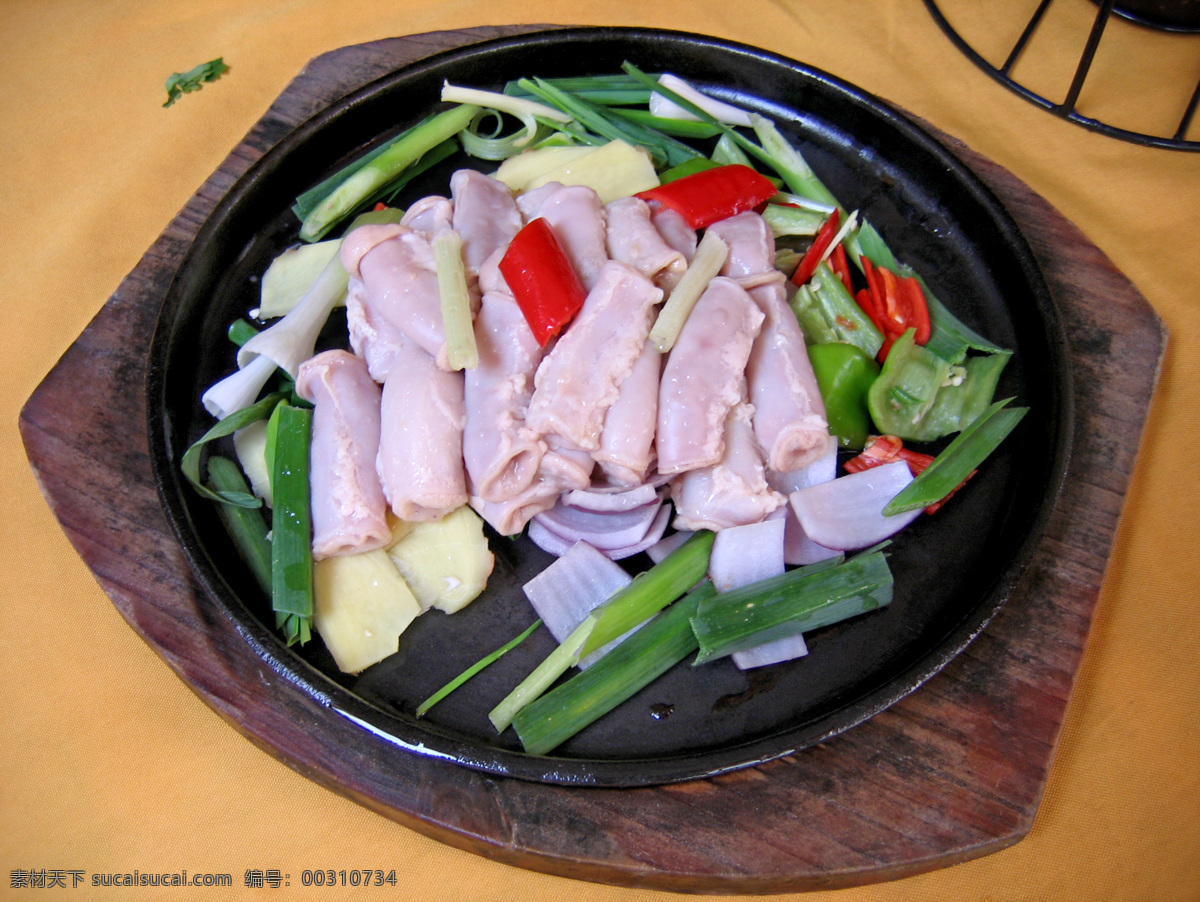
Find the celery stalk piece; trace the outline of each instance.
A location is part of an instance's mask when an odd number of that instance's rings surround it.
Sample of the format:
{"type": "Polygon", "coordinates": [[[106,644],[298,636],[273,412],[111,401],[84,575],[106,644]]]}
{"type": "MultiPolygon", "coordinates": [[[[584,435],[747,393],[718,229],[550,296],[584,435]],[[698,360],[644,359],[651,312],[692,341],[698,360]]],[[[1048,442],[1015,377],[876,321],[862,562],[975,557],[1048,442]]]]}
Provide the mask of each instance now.
{"type": "Polygon", "coordinates": [[[433,240],[433,247],[449,365],[453,370],[472,369],[478,366],[479,358],[474,334],[469,292],[465,268],[462,257],[462,241],[458,233],[452,230],[442,230],[436,234],[433,240]]]}
{"type": "Polygon", "coordinates": [[[888,516],[928,506],[943,499],[976,469],[1014,429],[1027,412],[1029,408],[1006,408],[1010,398],[996,402],[953,440],[934,460],[929,466],[883,508],[884,515],[888,516]]]}
{"type": "Polygon", "coordinates": [[[717,595],[702,602],[691,622],[699,645],[699,652],[694,663],[701,664],[772,641],[807,632],[889,604],[892,599],[892,574],[883,554],[877,551],[861,555],[834,566],[801,567],[781,575],[717,595]]]}
{"type": "MultiPolygon", "coordinates": [[[[271,592],[272,572],[271,562],[272,554],[266,522],[259,511],[235,505],[219,504],[218,513],[238,550],[264,592],[271,592]]],[[[226,457],[215,456],[208,461],[208,471],[213,492],[220,494],[249,494],[249,488],[237,465],[226,457]]]]}
{"type": "Polygon", "coordinates": [[[543,623],[539,618],[519,635],[487,655],[438,690],[418,706],[415,713],[418,718],[423,716],[432,707],[494,662],[507,653],[518,646],[535,631],[543,623]]]}
{"type": "Polygon", "coordinates": [[[720,271],[728,256],[729,248],[717,234],[711,231],[706,231],[683,275],[660,310],[648,337],[663,354],[669,352],[677,339],[683,326],[699,298],[703,294],[709,283],[720,271]]]}
{"type": "Polygon", "coordinates": [[[540,696],[564,673],[580,659],[644,622],[704,578],[715,533],[702,529],[692,535],[684,544],[591,612],[573,632],[517,688],[488,714],[498,732],[503,732],[517,713],[540,696]]]}
{"type": "Polygon", "coordinates": [[[513,724],[527,753],[543,756],[623,702],[696,650],[697,641],[690,622],[702,600],[716,594],[711,583],[707,582],[673,604],[618,645],[597,663],[543,696],[516,715],[513,724]]]}
{"type": "Polygon", "coordinates": [[[313,611],[313,564],[311,550],[311,530],[309,472],[309,450],[312,410],[281,403],[278,412],[278,428],[272,474],[273,507],[272,512],[272,606],[289,645],[297,641],[305,642],[309,633],[313,611]]]}
{"type": "Polygon", "coordinates": [[[773,166],[795,193],[834,206],[838,205],[836,198],[818,178],[800,152],[788,142],[769,119],[752,113],[751,120],[753,129],[766,153],[771,157],[773,166]]]}
{"type": "Polygon", "coordinates": [[[351,213],[373,193],[384,186],[427,152],[466,128],[479,110],[476,105],[462,104],[440,113],[404,134],[401,138],[357,170],[328,194],[304,219],[299,236],[306,241],[318,240],[335,225],[351,213]]]}

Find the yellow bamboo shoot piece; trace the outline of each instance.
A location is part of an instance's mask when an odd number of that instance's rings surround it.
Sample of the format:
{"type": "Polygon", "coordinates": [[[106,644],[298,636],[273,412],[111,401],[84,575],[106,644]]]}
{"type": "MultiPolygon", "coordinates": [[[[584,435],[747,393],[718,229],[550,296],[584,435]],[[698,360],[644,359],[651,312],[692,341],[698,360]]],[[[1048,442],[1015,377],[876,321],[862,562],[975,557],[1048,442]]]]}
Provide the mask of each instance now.
{"type": "Polygon", "coordinates": [[[400,636],[421,612],[422,608],[387,553],[380,549],[352,555],[331,557],[316,562],[314,566],[314,625],[339,668],[345,673],[357,673],[398,651],[400,636]]]}

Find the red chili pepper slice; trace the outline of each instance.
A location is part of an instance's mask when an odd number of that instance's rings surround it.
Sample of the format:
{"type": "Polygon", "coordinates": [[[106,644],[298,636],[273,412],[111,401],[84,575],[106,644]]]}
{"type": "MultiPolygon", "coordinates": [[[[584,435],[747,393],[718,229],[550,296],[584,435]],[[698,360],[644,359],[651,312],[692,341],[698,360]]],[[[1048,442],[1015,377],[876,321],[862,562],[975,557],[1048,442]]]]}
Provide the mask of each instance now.
{"type": "Polygon", "coordinates": [[[853,294],[852,280],[848,264],[848,259],[843,245],[840,241],[828,257],[828,262],[832,270],[842,281],[848,293],[853,294]]]}
{"type": "Polygon", "coordinates": [[[520,230],[511,242],[499,264],[499,269],[523,313],[539,345],[543,345],[574,317],[584,302],[586,292],[556,233],[545,219],[539,218],[531,221],[520,230]]]}
{"type": "MultiPolygon", "coordinates": [[[[904,460],[915,478],[935,460],[933,456],[904,448],[902,440],[893,435],[881,435],[873,438],[859,455],[845,462],[844,469],[849,473],[856,473],[899,460],[904,460]]],[[[973,470],[962,482],[943,498],[924,508],[927,514],[935,513],[939,509],[971,478],[979,471],[973,470]]]]}
{"type": "Polygon", "coordinates": [[[739,164],[729,164],[694,173],[640,193],[635,196],[648,201],[653,200],[679,212],[693,229],[702,229],[716,222],[763,205],[779,191],[771,181],[750,167],[739,164]]]}
{"type": "Polygon", "coordinates": [[[828,218],[818,231],[812,244],[802,259],[792,277],[793,284],[804,285],[812,276],[838,230],[840,221],[840,212],[835,208],[828,218]]]}
{"type": "Polygon", "coordinates": [[[914,277],[906,277],[899,280],[899,290],[906,295],[910,313],[910,325],[916,329],[914,338],[915,344],[922,345],[927,343],[931,336],[931,321],[926,300],[919,281],[914,277]]]}

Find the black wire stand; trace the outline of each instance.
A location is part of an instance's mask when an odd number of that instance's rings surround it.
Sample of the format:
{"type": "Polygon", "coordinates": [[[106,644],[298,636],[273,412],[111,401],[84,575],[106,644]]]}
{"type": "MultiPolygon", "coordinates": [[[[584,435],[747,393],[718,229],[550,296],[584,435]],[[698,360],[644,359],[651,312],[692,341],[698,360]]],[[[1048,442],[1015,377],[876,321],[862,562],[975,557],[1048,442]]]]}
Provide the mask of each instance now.
{"type": "Polygon", "coordinates": [[[1107,24],[1114,15],[1148,28],[1200,36],[1200,2],[1193,0],[1131,0],[1121,3],[1111,0],[1096,0],[1098,10],[1065,98],[1061,101],[1054,101],[1022,85],[1012,77],[1012,71],[1038,27],[1053,0],[1041,0],[1003,64],[997,68],[976,51],[951,25],[934,0],[925,0],[925,4],[936,22],[953,43],[977,66],[996,80],[1027,100],[1059,117],[1104,135],[1142,145],[1185,151],[1200,151],[1200,141],[1185,139],[1200,100],[1200,81],[1198,81],[1174,134],[1170,136],[1144,133],[1118,127],[1081,114],[1075,106],[1107,24]]]}

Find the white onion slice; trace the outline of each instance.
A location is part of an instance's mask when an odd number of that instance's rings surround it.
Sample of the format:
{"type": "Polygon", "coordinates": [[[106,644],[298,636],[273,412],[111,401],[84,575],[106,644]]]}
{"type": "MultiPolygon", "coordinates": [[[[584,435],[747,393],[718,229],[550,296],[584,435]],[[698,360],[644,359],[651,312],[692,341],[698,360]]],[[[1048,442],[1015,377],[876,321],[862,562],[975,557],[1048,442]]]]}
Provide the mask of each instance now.
{"type": "Polygon", "coordinates": [[[802,634],[796,634],[749,649],[733,653],[730,658],[741,671],[774,664],[804,656],[809,652],[802,634]]]}
{"type": "Polygon", "coordinates": [[[661,501],[656,498],[654,502],[629,510],[609,512],[588,511],[559,504],[534,516],[533,520],[549,531],[572,544],[576,541],[585,541],[602,551],[622,548],[640,543],[645,537],[661,508],[661,501]]]}
{"type": "Polygon", "coordinates": [[[663,505],[656,516],[645,536],[635,544],[609,550],[604,553],[614,560],[621,560],[646,550],[655,545],[660,541],[670,521],[671,511],[670,507],[663,505]]]}
{"type": "Polygon", "coordinates": [[[722,592],[783,573],[785,569],[784,552],[785,521],[779,517],[757,523],[726,528],[716,533],[710,555],[709,576],[718,592],[722,592]]]}
{"type": "Polygon", "coordinates": [[[523,589],[531,604],[555,640],[561,643],[593,609],[632,581],[632,577],[619,565],[585,542],[577,542],[544,570],[525,584],[523,589]]]}
{"type": "Polygon", "coordinates": [[[680,530],[660,540],[646,549],[647,554],[654,563],[659,563],[695,533],[687,530],[680,530]]]}
{"type": "MultiPolygon", "coordinates": [[[[751,123],[749,115],[746,111],[703,94],[686,82],[676,76],[664,73],[657,81],[663,86],[686,100],[690,101],[718,120],[726,124],[749,127],[751,123]]],[[[659,117],[689,120],[697,120],[696,116],[665,97],[656,92],[651,94],[649,108],[652,114],[659,117]]]]}
{"type": "Polygon", "coordinates": [[[850,550],[868,547],[898,532],[920,515],[921,509],[886,517],[882,513],[882,508],[914,478],[905,461],[896,461],[793,492],[788,499],[805,533],[812,541],[831,549],[850,550]]]}

